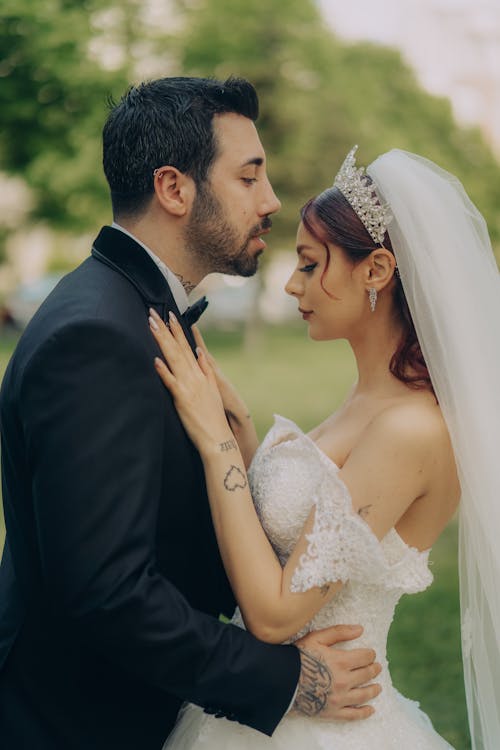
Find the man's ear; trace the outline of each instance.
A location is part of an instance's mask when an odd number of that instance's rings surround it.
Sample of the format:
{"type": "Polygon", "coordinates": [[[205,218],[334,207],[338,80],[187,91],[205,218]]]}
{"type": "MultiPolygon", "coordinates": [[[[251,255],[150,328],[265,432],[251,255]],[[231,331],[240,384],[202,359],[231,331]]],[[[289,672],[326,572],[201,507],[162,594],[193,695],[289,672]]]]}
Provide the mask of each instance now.
{"type": "Polygon", "coordinates": [[[374,288],[379,292],[387,286],[393,278],[396,266],[395,256],[383,246],[373,251],[365,260],[364,275],[367,288],[374,288]]]}
{"type": "Polygon", "coordinates": [[[183,217],[190,211],[196,191],[193,179],[176,168],[171,166],[164,166],[155,170],[154,175],[154,190],[158,201],[165,211],[174,216],[183,217]]]}

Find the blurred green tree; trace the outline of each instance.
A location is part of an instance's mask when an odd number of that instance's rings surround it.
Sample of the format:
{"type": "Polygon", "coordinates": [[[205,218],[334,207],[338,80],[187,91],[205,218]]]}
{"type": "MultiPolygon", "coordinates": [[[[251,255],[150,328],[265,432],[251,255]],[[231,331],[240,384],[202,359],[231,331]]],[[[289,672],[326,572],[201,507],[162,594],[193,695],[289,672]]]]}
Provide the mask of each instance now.
{"type": "Polygon", "coordinates": [[[330,184],[344,156],[354,143],[360,143],[360,162],[366,164],[379,154],[393,147],[416,151],[436,161],[459,177],[488,220],[493,237],[500,240],[500,168],[478,130],[461,128],[454,122],[449,101],[426,94],[397,51],[366,43],[348,44],[339,40],[325,24],[313,0],[255,0],[250,4],[235,0],[177,0],[176,4],[185,17],[184,32],[175,39],[181,69],[187,73],[223,77],[232,74],[248,77],[257,87],[261,103],[259,130],[268,153],[272,180],[284,206],[275,223],[277,235],[288,242],[295,232],[299,206],[312,195],[330,184]]]}
{"type": "Polygon", "coordinates": [[[102,218],[108,203],[104,179],[99,168],[100,156],[100,132],[108,95],[113,89],[125,87],[125,70],[107,70],[91,49],[91,42],[97,32],[93,25],[94,14],[107,3],[90,0],[75,2],[69,0],[4,0],[0,17],[0,114],[0,162],[3,170],[22,175],[34,192],[33,220],[41,219],[54,228],[65,228],[77,231],[102,218]]]}
{"type": "Polygon", "coordinates": [[[0,16],[0,164],[5,171],[22,175],[34,192],[33,218],[70,231],[92,230],[110,214],[105,182],[100,167],[100,133],[110,92],[117,98],[129,84],[151,74],[244,75],[256,85],[261,101],[260,131],[269,156],[269,173],[284,206],[275,223],[275,238],[283,244],[293,242],[299,206],[310,196],[330,183],[347,150],[355,143],[360,143],[360,162],[365,164],[389,147],[401,147],[427,155],[459,176],[488,220],[493,237],[500,241],[500,168],[477,130],[463,129],[454,123],[449,102],[426,94],[398,52],[365,43],[351,45],[340,41],[326,26],[313,0],[252,0],[173,0],[158,11],[158,4],[136,0],[3,0],[0,16]]]}

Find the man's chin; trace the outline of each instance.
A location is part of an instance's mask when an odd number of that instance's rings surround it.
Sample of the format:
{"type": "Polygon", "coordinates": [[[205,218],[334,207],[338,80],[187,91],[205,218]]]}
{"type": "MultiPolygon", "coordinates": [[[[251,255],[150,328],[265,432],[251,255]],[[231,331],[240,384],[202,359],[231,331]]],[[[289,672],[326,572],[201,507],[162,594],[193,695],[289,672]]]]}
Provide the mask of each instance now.
{"type": "Polygon", "coordinates": [[[255,258],[255,262],[251,266],[247,265],[243,267],[239,267],[235,270],[234,274],[242,277],[247,278],[254,276],[258,270],[259,264],[258,258],[255,258]]]}
{"type": "Polygon", "coordinates": [[[234,261],[231,265],[231,270],[227,272],[228,274],[247,278],[256,274],[259,266],[259,258],[263,251],[259,250],[255,254],[251,255],[247,254],[245,258],[240,257],[234,259],[234,261]]]}

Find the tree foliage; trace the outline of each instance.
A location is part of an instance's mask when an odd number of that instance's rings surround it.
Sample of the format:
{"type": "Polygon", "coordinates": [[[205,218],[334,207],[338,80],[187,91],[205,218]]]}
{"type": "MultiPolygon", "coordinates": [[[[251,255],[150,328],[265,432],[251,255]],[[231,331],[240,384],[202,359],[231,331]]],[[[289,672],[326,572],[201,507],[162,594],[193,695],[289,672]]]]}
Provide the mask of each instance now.
{"type": "Polygon", "coordinates": [[[0,156],[2,168],[6,171],[23,175],[35,194],[33,219],[41,219],[55,227],[66,227],[77,231],[102,214],[107,202],[105,185],[100,168],[100,132],[107,99],[112,88],[126,84],[122,74],[105,70],[90,54],[89,43],[94,32],[91,21],[98,3],[64,0],[3,0],[0,22],[0,48],[2,52],[0,98],[1,126],[0,137],[0,156]]]}
{"type": "Polygon", "coordinates": [[[148,0],[3,0],[0,18],[0,159],[3,170],[22,175],[35,193],[33,216],[56,228],[92,231],[109,213],[109,202],[100,164],[100,135],[109,95],[119,97],[129,83],[142,79],[145,69],[159,75],[179,73],[217,76],[242,75],[254,82],[262,102],[259,128],[269,159],[269,174],[284,206],[275,224],[277,236],[289,243],[295,231],[299,206],[309,197],[330,184],[344,156],[354,143],[360,143],[360,162],[366,164],[386,149],[398,147],[422,153],[458,175],[488,220],[493,237],[500,240],[500,169],[478,131],[458,127],[454,122],[448,101],[425,94],[398,52],[369,44],[347,44],[339,40],[325,25],[313,0],[174,0],[167,17],[164,5],[162,22],[147,20],[154,3],[148,0]]]}
{"type": "Polygon", "coordinates": [[[366,165],[381,153],[395,147],[425,155],[457,175],[488,220],[493,237],[500,240],[500,168],[478,130],[461,128],[454,122],[449,101],[429,95],[419,85],[414,74],[397,51],[366,43],[348,44],[339,40],[324,24],[314,3],[303,0],[255,0],[250,4],[242,4],[240,0],[201,0],[179,3],[187,18],[184,35],[178,40],[178,53],[182,69],[195,74],[244,75],[255,84],[260,96],[262,113],[258,126],[269,155],[271,178],[284,205],[276,226],[288,238],[297,224],[297,209],[308,198],[329,185],[348,150],[356,143],[360,144],[359,162],[366,165]]]}

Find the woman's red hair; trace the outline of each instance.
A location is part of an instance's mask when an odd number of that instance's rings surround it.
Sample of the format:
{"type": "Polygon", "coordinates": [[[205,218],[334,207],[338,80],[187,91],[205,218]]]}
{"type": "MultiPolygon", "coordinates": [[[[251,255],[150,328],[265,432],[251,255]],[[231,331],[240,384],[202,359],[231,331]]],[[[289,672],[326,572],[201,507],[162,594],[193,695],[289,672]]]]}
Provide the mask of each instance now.
{"type": "MultiPolygon", "coordinates": [[[[325,246],[327,253],[327,262],[324,269],[323,276],[328,268],[330,261],[329,244],[339,246],[354,263],[361,261],[378,247],[347,200],[337,188],[332,187],[307,202],[301,209],[302,222],[309,233],[325,246]]],[[[397,378],[409,386],[418,389],[432,389],[430,377],[421,350],[400,279],[395,275],[394,302],[403,327],[403,332],[399,343],[390,361],[390,371],[397,378]]],[[[395,254],[387,231],[382,245],[393,254],[395,254]]]]}

